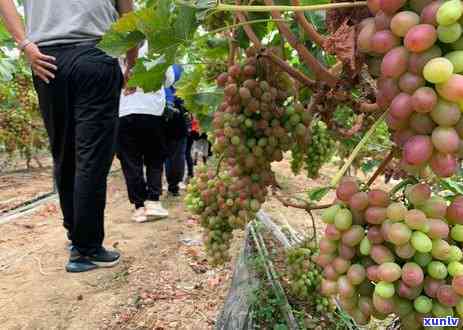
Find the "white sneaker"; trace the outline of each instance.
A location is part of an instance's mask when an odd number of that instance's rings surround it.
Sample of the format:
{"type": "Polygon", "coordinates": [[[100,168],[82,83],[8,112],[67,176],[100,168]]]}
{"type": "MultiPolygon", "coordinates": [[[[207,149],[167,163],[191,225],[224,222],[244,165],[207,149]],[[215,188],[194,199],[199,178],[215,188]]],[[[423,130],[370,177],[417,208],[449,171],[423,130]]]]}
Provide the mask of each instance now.
{"type": "Polygon", "coordinates": [[[167,218],[169,214],[167,210],[162,206],[160,201],[146,201],[145,204],[145,210],[146,208],[145,214],[148,218],[155,219],[160,219],[167,218]]]}
{"type": "Polygon", "coordinates": [[[149,220],[146,214],[146,212],[145,208],[142,207],[137,209],[133,212],[132,218],[135,222],[140,223],[146,222],[149,220]]]}

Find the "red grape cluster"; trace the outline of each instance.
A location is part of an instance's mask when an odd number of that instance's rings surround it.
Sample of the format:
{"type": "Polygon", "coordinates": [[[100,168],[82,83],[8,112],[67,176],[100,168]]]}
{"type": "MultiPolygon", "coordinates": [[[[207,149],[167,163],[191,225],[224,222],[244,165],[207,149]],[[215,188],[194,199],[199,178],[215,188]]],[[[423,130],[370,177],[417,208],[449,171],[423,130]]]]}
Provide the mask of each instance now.
{"type": "Polygon", "coordinates": [[[371,72],[379,72],[377,99],[377,104],[383,108],[389,108],[387,119],[388,126],[394,133],[394,141],[402,150],[401,167],[412,174],[422,174],[428,165],[437,176],[450,177],[457,172],[463,152],[463,120],[461,114],[463,103],[463,60],[462,16],[463,8],[461,0],[453,0],[445,2],[438,0],[368,0],[368,6],[375,17],[366,19],[361,23],[357,43],[359,50],[372,56],[373,60],[369,61],[371,72]]]}
{"type": "Polygon", "coordinates": [[[324,268],[324,277],[321,288],[324,295],[337,296],[342,307],[360,324],[367,324],[372,316],[378,319],[383,319],[393,313],[400,316],[402,329],[419,329],[423,325],[422,318],[431,316],[438,317],[452,316],[456,313],[463,317],[463,269],[461,243],[463,239],[463,196],[457,197],[449,206],[445,199],[432,194],[429,185],[421,183],[407,187],[405,192],[407,203],[393,201],[387,192],[380,190],[360,191],[355,179],[345,178],[337,189],[337,202],[323,213],[322,218],[326,224],[325,237],[320,243],[320,254],[313,259],[324,268]]]}
{"type": "Polygon", "coordinates": [[[214,263],[222,263],[231,235],[225,235],[225,240],[221,233],[231,233],[234,228],[243,228],[248,221],[252,220],[266,198],[268,188],[274,181],[274,174],[271,168],[271,162],[283,160],[283,153],[289,150],[293,144],[307,145],[310,140],[311,113],[301,104],[297,103],[287,109],[287,100],[294,92],[294,86],[291,78],[265,59],[257,55],[255,49],[247,49],[247,56],[243,64],[235,64],[230,66],[227,73],[222,73],[217,79],[218,85],[224,87],[224,101],[214,114],[213,125],[213,150],[220,160],[220,170],[203,171],[192,183],[187,201],[193,211],[201,216],[201,223],[206,229],[208,251],[214,256],[214,263]]]}

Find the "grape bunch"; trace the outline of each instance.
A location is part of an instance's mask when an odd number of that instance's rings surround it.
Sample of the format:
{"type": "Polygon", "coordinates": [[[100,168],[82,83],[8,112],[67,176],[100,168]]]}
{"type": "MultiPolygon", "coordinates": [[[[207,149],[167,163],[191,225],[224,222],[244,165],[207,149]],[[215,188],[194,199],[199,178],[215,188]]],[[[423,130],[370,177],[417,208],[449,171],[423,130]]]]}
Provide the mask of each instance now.
{"type": "Polygon", "coordinates": [[[379,73],[377,99],[377,104],[383,108],[389,108],[387,123],[393,134],[393,140],[402,151],[400,164],[403,169],[412,174],[419,175],[425,173],[429,167],[434,174],[440,177],[450,177],[457,172],[463,153],[463,120],[461,114],[463,103],[463,62],[462,14],[463,8],[461,0],[440,1],[420,0],[368,0],[368,6],[375,17],[366,19],[360,24],[357,45],[359,50],[371,56],[369,61],[370,71],[379,73]]]}
{"type": "Polygon", "coordinates": [[[320,254],[314,257],[315,261],[324,268],[321,292],[328,296],[337,296],[342,307],[360,324],[368,324],[371,316],[381,320],[393,313],[399,315],[403,329],[419,329],[423,326],[422,317],[430,317],[463,316],[463,254],[461,248],[463,240],[463,196],[458,196],[449,204],[441,196],[433,195],[429,186],[423,183],[408,186],[405,191],[406,203],[393,201],[387,192],[376,189],[366,192],[360,191],[356,181],[352,178],[344,178],[337,190],[337,202],[323,213],[322,218],[326,224],[325,237],[320,243],[320,254]]]}
{"type": "Polygon", "coordinates": [[[243,64],[235,64],[229,67],[228,72],[220,74],[217,79],[218,85],[224,88],[224,100],[214,114],[212,138],[213,142],[213,150],[219,160],[218,170],[205,170],[192,182],[187,199],[193,211],[200,216],[201,223],[206,229],[206,239],[209,253],[213,258],[213,264],[219,264],[227,260],[225,252],[233,230],[244,228],[245,224],[252,219],[265,201],[269,186],[274,183],[274,174],[271,168],[271,162],[283,160],[283,153],[289,150],[295,142],[306,146],[310,141],[310,131],[311,115],[301,103],[295,103],[291,111],[286,111],[287,101],[294,93],[294,84],[289,76],[264,58],[257,56],[255,48],[249,48],[243,64]]]}
{"type": "Polygon", "coordinates": [[[35,151],[47,148],[48,141],[44,127],[38,111],[38,101],[33,89],[31,77],[20,74],[16,74],[15,79],[4,83],[0,91],[0,145],[4,146],[6,152],[11,155],[17,152],[29,161],[35,151]]]}
{"type": "Polygon", "coordinates": [[[331,160],[335,150],[335,141],[329,133],[328,129],[324,123],[320,121],[316,121],[312,128],[312,142],[308,145],[307,149],[304,153],[304,166],[307,171],[308,177],[313,178],[317,178],[320,170],[323,165],[331,160]]]}
{"type": "MultiPolygon", "coordinates": [[[[334,311],[335,305],[331,304],[328,298],[324,296],[320,293],[320,287],[322,279],[322,269],[310,259],[319,251],[315,246],[315,242],[311,240],[307,240],[301,244],[288,250],[286,258],[288,282],[290,291],[295,298],[302,301],[307,302],[310,309],[311,321],[318,323],[315,325],[323,325],[327,326],[335,323],[334,318],[334,311]]],[[[305,326],[310,329],[314,327],[305,326]]]]}

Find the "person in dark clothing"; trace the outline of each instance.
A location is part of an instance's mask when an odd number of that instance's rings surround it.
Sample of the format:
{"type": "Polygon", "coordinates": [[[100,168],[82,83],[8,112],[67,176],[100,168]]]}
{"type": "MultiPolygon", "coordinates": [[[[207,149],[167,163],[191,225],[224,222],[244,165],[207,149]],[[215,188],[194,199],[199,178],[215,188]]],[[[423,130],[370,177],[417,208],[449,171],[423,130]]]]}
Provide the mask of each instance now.
{"type": "Polygon", "coordinates": [[[188,134],[191,126],[188,114],[183,104],[183,100],[174,95],[174,107],[169,110],[175,112],[168,121],[167,137],[168,141],[167,143],[169,152],[165,163],[166,175],[168,186],[168,192],[173,196],[179,196],[179,184],[183,181],[185,174],[186,155],[188,134]]]}
{"type": "Polygon", "coordinates": [[[183,68],[179,65],[175,64],[170,66],[166,73],[165,94],[166,92],[166,132],[168,155],[165,161],[166,177],[168,185],[168,193],[174,196],[179,196],[179,183],[182,182],[185,174],[185,168],[186,160],[185,156],[187,145],[187,136],[191,125],[188,119],[188,114],[184,106],[183,101],[176,94],[175,84],[179,81],[183,72],[183,68]]]}
{"type": "Polygon", "coordinates": [[[120,15],[133,10],[133,0],[76,0],[72,1],[54,0],[23,0],[27,33],[13,0],[0,0],[0,14],[7,28],[30,63],[34,76],[34,85],[38,95],[40,109],[49,138],[54,167],[54,176],[59,195],[67,236],[72,242],[69,261],[66,266],[67,272],[84,272],[100,267],[112,267],[120,261],[120,253],[103,248],[104,234],[104,214],[106,202],[107,178],[114,156],[114,149],[118,126],[118,111],[120,94],[125,80],[136,59],[132,52],[128,52],[129,65],[124,76],[117,61],[95,46],[120,15]]]}
{"type": "MultiPolygon", "coordinates": [[[[163,115],[166,103],[165,92],[163,88],[154,93],[145,93],[141,89],[135,90],[126,89],[122,97],[119,114],[120,118],[120,126],[118,138],[118,149],[117,153],[127,185],[129,200],[135,207],[132,219],[136,222],[140,223],[152,220],[168,217],[168,211],[161,206],[160,197],[162,193],[161,186],[161,180],[165,157],[167,157],[165,123],[163,115]],[[146,167],[146,178],[144,173],[146,167]]],[[[140,49],[140,55],[145,55],[148,50],[146,42],[140,49]]]]}

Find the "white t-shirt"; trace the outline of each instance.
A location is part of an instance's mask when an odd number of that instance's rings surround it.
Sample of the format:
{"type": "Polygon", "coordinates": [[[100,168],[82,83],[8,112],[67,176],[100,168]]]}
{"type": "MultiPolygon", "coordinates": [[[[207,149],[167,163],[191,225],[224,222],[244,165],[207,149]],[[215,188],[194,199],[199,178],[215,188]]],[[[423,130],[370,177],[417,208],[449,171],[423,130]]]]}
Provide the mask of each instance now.
{"type": "MultiPolygon", "coordinates": [[[[166,101],[164,88],[162,88],[156,92],[145,93],[143,90],[139,89],[134,93],[126,97],[122,91],[120,102],[119,117],[122,117],[133,114],[144,114],[148,115],[161,116],[163,113],[166,105],[166,101]]],[[[145,43],[141,49],[140,47],[140,55],[143,56],[147,51],[147,44],[145,43]]]]}

